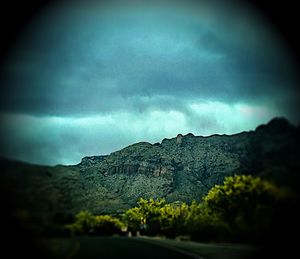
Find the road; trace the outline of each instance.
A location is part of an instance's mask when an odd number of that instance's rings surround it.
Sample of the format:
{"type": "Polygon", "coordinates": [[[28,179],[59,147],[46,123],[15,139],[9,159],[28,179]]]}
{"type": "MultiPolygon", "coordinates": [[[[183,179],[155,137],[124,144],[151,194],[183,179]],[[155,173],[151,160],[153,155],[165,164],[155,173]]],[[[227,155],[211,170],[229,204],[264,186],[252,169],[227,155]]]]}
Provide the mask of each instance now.
{"type": "Polygon", "coordinates": [[[142,259],[191,259],[191,257],[172,250],[139,240],[134,239],[130,238],[114,237],[83,237],[78,239],[78,244],[76,250],[71,257],[74,259],[112,259],[119,258],[142,259]]]}

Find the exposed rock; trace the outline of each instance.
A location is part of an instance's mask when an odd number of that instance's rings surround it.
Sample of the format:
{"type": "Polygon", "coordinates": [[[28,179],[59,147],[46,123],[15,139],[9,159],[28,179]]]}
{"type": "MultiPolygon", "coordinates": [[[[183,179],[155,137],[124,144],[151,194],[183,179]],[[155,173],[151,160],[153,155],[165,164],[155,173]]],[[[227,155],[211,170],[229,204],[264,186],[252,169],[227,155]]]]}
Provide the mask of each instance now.
{"type": "Polygon", "coordinates": [[[0,162],[3,181],[6,186],[10,186],[11,194],[22,208],[29,208],[37,214],[54,214],[59,212],[72,213],[87,209],[95,213],[119,213],[134,205],[139,198],[164,197],[169,201],[182,200],[190,203],[193,199],[200,200],[211,187],[222,182],[225,177],[234,174],[251,174],[258,175],[297,189],[299,181],[300,156],[299,141],[299,129],[291,125],[284,119],[277,118],[265,125],[259,126],[255,131],[245,132],[233,135],[215,135],[207,137],[195,136],[191,133],[184,136],[180,134],[175,138],[165,139],[160,143],[152,144],[143,142],[132,145],[106,156],[95,156],[83,158],[80,164],[73,166],[42,167],[7,161],[0,162]]]}
{"type": "Polygon", "coordinates": [[[103,161],[107,156],[88,156],[83,158],[82,158],[81,162],[77,165],[80,166],[91,166],[99,163],[103,161]]]}
{"type": "Polygon", "coordinates": [[[182,142],[183,135],[182,134],[178,134],[176,138],[176,144],[180,145],[182,142]]]}

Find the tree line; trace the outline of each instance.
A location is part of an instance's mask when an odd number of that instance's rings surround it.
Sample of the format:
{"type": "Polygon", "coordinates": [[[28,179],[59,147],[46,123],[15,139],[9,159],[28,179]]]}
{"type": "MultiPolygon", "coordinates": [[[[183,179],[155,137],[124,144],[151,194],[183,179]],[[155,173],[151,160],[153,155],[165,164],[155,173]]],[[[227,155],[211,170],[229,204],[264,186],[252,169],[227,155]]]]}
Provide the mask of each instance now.
{"type": "Polygon", "coordinates": [[[73,223],[64,226],[75,235],[103,235],[124,234],[125,231],[135,233],[139,232],[144,235],[155,236],[164,236],[170,238],[174,238],[179,236],[198,241],[264,243],[268,240],[272,240],[280,235],[280,238],[288,234],[293,225],[297,224],[295,209],[297,202],[297,197],[288,189],[279,187],[268,181],[249,175],[238,175],[227,177],[222,185],[217,185],[211,189],[205,197],[199,201],[194,201],[190,204],[179,201],[169,203],[164,199],[139,199],[136,206],[128,210],[122,215],[115,217],[108,215],[94,215],[87,211],[82,211],[77,214],[73,223]]]}

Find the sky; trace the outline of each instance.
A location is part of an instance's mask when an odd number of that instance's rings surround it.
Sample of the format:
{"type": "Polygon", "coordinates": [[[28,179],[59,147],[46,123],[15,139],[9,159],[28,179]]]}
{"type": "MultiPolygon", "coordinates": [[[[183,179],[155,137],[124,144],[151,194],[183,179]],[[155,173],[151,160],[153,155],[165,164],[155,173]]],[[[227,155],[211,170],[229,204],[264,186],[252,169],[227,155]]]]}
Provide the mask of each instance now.
{"type": "Polygon", "coordinates": [[[59,1],[46,5],[21,32],[1,68],[0,76],[1,92],[0,118],[1,156],[39,164],[78,164],[83,156],[108,154],[131,144],[142,141],[153,143],[182,134],[192,133],[196,135],[232,134],[247,130],[254,130],[259,124],[266,123],[274,117],[285,117],[295,124],[300,122],[296,107],[299,100],[297,70],[293,56],[284,40],[268,20],[258,10],[242,1],[164,1],[150,3],[142,1],[122,1],[112,4],[102,1],[59,1]]]}

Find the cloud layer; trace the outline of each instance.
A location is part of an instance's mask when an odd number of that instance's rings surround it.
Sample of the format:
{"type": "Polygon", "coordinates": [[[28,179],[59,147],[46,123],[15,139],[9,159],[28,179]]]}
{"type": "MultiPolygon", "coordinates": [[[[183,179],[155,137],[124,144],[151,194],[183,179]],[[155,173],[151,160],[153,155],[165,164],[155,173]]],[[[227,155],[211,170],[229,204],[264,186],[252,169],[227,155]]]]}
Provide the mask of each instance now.
{"type": "Polygon", "coordinates": [[[224,6],[210,2],[201,1],[198,7],[192,8],[191,4],[179,7],[170,5],[140,6],[112,6],[104,8],[104,4],[76,2],[53,5],[40,14],[21,36],[12,52],[11,57],[1,71],[1,83],[6,97],[1,99],[2,131],[10,145],[2,150],[2,155],[40,163],[77,163],[82,156],[90,154],[105,154],[136,141],[158,141],[163,138],[173,136],[180,132],[207,135],[217,133],[231,133],[254,128],[257,124],[266,122],[274,116],[285,116],[296,123],[300,120],[294,109],[299,100],[296,75],[291,55],[276,34],[260,16],[244,6],[230,5],[224,6]]]}
{"type": "Polygon", "coordinates": [[[206,103],[195,103],[187,106],[185,112],[171,111],[153,110],[138,114],[130,112],[118,112],[98,116],[72,117],[59,117],[49,116],[37,117],[30,115],[7,115],[1,119],[6,122],[6,126],[5,130],[7,138],[2,143],[6,148],[7,155],[20,159],[42,163],[54,164],[58,163],[67,164],[71,164],[78,163],[84,155],[91,155],[108,154],[113,151],[120,149],[135,142],[142,141],[147,141],[153,143],[160,142],[165,137],[170,138],[175,136],[179,133],[185,134],[192,132],[197,135],[202,135],[206,136],[213,133],[226,134],[231,134],[240,132],[246,130],[254,129],[256,125],[278,114],[260,106],[254,107],[242,104],[234,105],[229,105],[217,102],[210,102],[206,103]]]}

